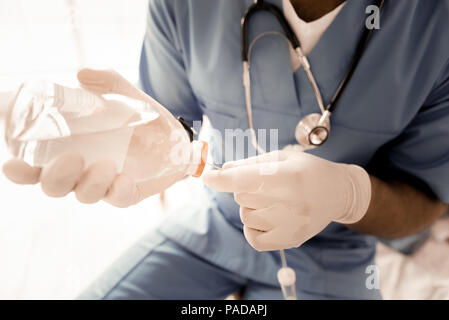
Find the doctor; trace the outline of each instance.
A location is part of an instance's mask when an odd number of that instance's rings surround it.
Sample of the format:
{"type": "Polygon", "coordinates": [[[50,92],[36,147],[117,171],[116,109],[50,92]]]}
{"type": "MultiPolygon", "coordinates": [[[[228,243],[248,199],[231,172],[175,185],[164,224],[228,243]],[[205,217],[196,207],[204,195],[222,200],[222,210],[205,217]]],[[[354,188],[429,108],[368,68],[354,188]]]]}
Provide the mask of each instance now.
{"type": "MultiPolygon", "coordinates": [[[[327,142],[318,148],[304,152],[282,148],[297,143],[294,132],[298,121],[306,115],[319,112],[314,92],[303,69],[291,53],[285,39],[274,34],[263,37],[255,43],[251,56],[253,121],[256,129],[277,129],[279,150],[244,160],[247,154],[237,154],[234,162],[227,163],[223,171],[210,171],[203,180],[211,188],[201,207],[191,207],[171,216],[155,231],[149,232],[80,297],[111,299],[220,299],[244,288],[244,299],[282,299],[276,276],[281,261],[277,249],[285,248],[289,265],[296,270],[298,299],[325,299],[340,298],[375,299],[381,297],[378,288],[367,285],[368,269],[374,265],[375,237],[401,237],[412,234],[428,226],[446,210],[449,195],[449,1],[386,0],[381,19],[381,29],[374,33],[331,119],[331,133],[327,142]],[[275,174],[261,174],[274,165],[275,174]]],[[[215,129],[224,133],[226,129],[248,129],[242,78],[240,38],[240,20],[253,1],[205,0],[151,0],[140,68],[141,87],[170,110],[190,122],[207,115],[215,129]]],[[[330,101],[354,56],[358,42],[365,28],[366,8],[373,3],[369,0],[325,0],[266,0],[281,9],[301,43],[325,103],[330,101]]],[[[63,196],[73,190],[81,201],[89,203],[104,199],[117,206],[126,207],[161,191],[181,178],[176,176],[138,186],[124,175],[116,176],[112,166],[100,162],[85,170],[81,156],[65,155],[44,168],[32,168],[17,160],[12,160],[4,166],[5,175],[17,183],[39,183],[49,196],[63,196]]],[[[82,85],[106,92],[139,95],[139,91],[116,73],[109,71],[82,70],[78,76],[82,85]]],[[[266,31],[283,31],[276,19],[264,12],[252,19],[249,34],[250,41],[266,31]]],[[[226,158],[226,152],[234,146],[211,141],[212,151],[217,162],[226,158]]]]}

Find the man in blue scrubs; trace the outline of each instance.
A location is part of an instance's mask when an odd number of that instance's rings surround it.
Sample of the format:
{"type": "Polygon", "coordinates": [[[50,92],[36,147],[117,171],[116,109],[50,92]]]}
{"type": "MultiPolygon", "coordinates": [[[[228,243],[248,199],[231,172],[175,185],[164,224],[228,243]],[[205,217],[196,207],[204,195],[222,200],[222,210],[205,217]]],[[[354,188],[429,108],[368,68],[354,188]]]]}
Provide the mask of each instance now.
{"type": "MultiPolygon", "coordinates": [[[[424,229],[444,212],[449,199],[449,1],[387,0],[381,18],[381,29],[374,34],[331,119],[331,135],[323,146],[306,152],[334,163],[355,164],[368,170],[371,183],[371,199],[368,210],[359,222],[347,225],[333,222],[300,246],[286,251],[288,265],[295,269],[297,294],[300,299],[323,299],[342,298],[375,299],[381,297],[378,289],[367,284],[369,266],[374,265],[375,237],[403,237],[424,229]]],[[[238,206],[232,194],[208,190],[209,196],[200,207],[191,207],[168,217],[161,226],[144,237],[83,294],[81,298],[126,299],[221,299],[234,292],[244,289],[244,299],[282,299],[282,294],[275,276],[281,264],[278,251],[255,251],[245,239],[238,206]]],[[[146,34],[142,51],[140,72],[142,89],[169,109],[176,116],[181,116],[190,123],[206,115],[214,128],[225,134],[225,129],[248,129],[242,78],[240,35],[240,19],[253,1],[205,0],[150,0],[146,34]]],[[[299,120],[308,114],[319,112],[314,93],[302,68],[292,72],[288,46],[281,37],[267,36],[258,41],[251,56],[251,72],[254,124],[256,129],[277,129],[279,149],[297,143],[293,132],[299,120]]],[[[366,9],[372,2],[368,0],[348,0],[307,57],[326,104],[330,101],[351,62],[365,27],[366,9]]],[[[339,0],[318,1],[291,1],[301,19],[312,22],[342,4],[339,0]]],[[[270,15],[259,13],[250,24],[250,40],[266,31],[282,31],[277,21],[270,15]]],[[[221,150],[234,147],[212,140],[211,146],[215,161],[227,160],[221,150]]],[[[274,4],[282,8],[282,0],[269,0],[274,4]]],[[[323,193],[321,198],[324,203],[331,195],[323,193]]],[[[234,158],[243,159],[247,154],[237,154],[234,158]]]]}

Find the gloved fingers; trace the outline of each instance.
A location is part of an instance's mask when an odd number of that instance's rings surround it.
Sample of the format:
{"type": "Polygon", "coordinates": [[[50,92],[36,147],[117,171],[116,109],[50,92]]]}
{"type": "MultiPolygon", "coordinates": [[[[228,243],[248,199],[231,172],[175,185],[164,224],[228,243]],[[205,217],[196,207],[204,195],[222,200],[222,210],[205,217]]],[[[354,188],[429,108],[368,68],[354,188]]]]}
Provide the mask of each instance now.
{"type": "Polygon", "coordinates": [[[232,192],[237,193],[250,192],[254,192],[258,190],[262,182],[258,176],[255,180],[253,176],[251,181],[247,176],[248,166],[243,167],[232,168],[224,170],[211,170],[207,172],[203,176],[203,182],[210,188],[220,192],[232,192]]]}
{"type": "Polygon", "coordinates": [[[287,157],[287,153],[281,150],[278,150],[256,156],[251,157],[244,159],[233,161],[227,162],[223,165],[223,169],[227,169],[232,168],[243,165],[250,165],[258,163],[271,162],[284,161],[287,157]]]}
{"type": "Polygon", "coordinates": [[[84,173],[75,188],[75,194],[77,198],[80,202],[88,204],[97,202],[105,196],[115,177],[117,175],[114,163],[110,161],[99,161],[99,162],[92,164],[84,173]]]}
{"type": "Polygon", "coordinates": [[[140,194],[140,191],[135,183],[127,174],[121,174],[116,176],[108,190],[103,200],[109,203],[114,206],[121,208],[125,208],[135,204],[139,202],[142,198],[140,194]]]}
{"type": "Polygon", "coordinates": [[[260,209],[270,207],[276,200],[273,198],[269,196],[260,194],[261,193],[234,193],[234,198],[235,202],[239,204],[240,206],[249,208],[254,209],[260,209]]]}
{"type": "Polygon", "coordinates": [[[264,216],[263,211],[257,210],[252,209],[244,207],[240,207],[240,217],[243,224],[248,228],[260,231],[268,231],[272,229],[273,227],[264,216]]]}
{"type": "Polygon", "coordinates": [[[19,184],[35,184],[39,182],[41,172],[41,168],[35,167],[30,166],[25,162],[19,159],[14,158],[7,161],[3,166],[3,172],[6,177],[13,182],[19,184]]]}
{"type": "Polygon", "coordinates": [[[265,232],[250,228],[244,225],[243,230],[244,235],[249,244],[256,250],[259,251],[263,251],[264,249],[264,245],[259,241],[259,237],[265,233],[267,232],[265,232]]]}
{"type": "Polygon", "coordinates": [[[117,175],[103,200],[114,206],[121,208],[125,208],[138,203],[148,197],[160,193],[172,185],[185,177],[185,173],[179,172],[164,177],[139,184],[136,184],[130,177],[125,174],[117,175]]]}
{"type": "Polygon", "coordinates": [[[295,246],[290,243],[287,244],[281,241],[281,242],[276,239],[279,237],[273,237],[273,231],[264,232],[244,226],[243,230],[245,238],[252,247],[259,252],[264,251],[271,251],[291,248],[295,246]]]}
{"type": "Polygon", "coordinates": [[[283,229],[279,228],[264,233],[259,235],[258,240],[259,247],[259,251],[270,251],[288,249],[296,247],[303,243],[296,243],[299,241],[294,237],[288,238],[289,236],[283,229]]]}
{"type": "Polygon", "coordinates": [[[79,154],[76,153],[72,154],[67,154],[57,157],[42,169],[40,178],[42,191],[49,196],[54,197],[62,197],[72,191],[80,179],[84,171],[84,158],[79,154]]]}
{"type": "Polygon", "coordinates": [[[256,222],[250,221],[245,225],[251,229],[265,232],[256,234],[252,233],[251,244],[257,251],[267,251],[292,248],[297,246],[307,240],[310,234],[307,231],[311,221],[310,217],[302,214],[295,208],[290,207],[280,203],[276,203],[271,206],[261,209],[253,210],[248,213],[249,217],[241,214],[241,218],[248,219],[256,216],[266,224],[269,228],[260,227],[261,222],[256,220],[256,222]]]}
{"type": "Polygon", "coordinates": [[[265,184],[269,186],[276,182],[276,178],[274,174],[270,175],[264,175],[265,170],[270,170],[266,167],[274,164],[278,168],[278,162],[271,163],[257,163],[250,165],[244,165],[222,170],[211,170],[205,173],[203,179],[204,183],[210,188],[220,192],[247,193],[252,193],[261,192],[264,185],[265,184]]]}

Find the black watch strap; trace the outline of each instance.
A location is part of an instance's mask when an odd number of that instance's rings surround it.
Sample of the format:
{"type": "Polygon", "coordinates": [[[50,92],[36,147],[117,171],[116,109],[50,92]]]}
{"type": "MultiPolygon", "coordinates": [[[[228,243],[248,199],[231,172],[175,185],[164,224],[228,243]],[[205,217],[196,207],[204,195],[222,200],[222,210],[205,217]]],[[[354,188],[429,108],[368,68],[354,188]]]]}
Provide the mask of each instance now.
{"type": "Polygon", "coordinates": [[[187,132],[188,135],[191,142],[194,140],[194,131],[188,123],[181,117],[177,117],[177,119],[181,124],[187,132]]]}

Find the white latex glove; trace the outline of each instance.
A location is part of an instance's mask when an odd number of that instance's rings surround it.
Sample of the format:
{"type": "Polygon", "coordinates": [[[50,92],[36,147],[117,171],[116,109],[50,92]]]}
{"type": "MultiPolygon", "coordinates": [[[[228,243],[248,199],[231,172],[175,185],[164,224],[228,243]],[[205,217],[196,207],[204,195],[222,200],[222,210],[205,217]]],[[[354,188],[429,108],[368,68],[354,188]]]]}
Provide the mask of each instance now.
{"type": "MultiPolygon", "coordinates": [[[[40,182],[44,193],[53,197],[62,197],[74,190],[78,201],[85,203],[94,203],[102,199],[111,204],[118,207],[126,207],[137,203],[150,196],[161,192],[176,182],[184,178],[185,174],[181,172],[140,184],[136,184],[127,174],[117,174],[114,164],[109,161],[100,161],[85,168],[83,156],[77,154],[66,154],[54,159],[43,168],[32,167],[20,159],[11,159],[3,165],[3,173],[12,181],[19,184],[35,184],[40,182]]],[[[115,93],[142,100],[152,99],[113,70],[99,70],[83,69],[78,72],[78,76],[81,86],[100,94],[115,93]]],[[[157,110],[166,117],[172,118],[176,125],[182,128],[181,124],[165,109],[161,107],[157,110]]]]}
{"type": "Polygon", "coordinates": [[[208,171],[203,177],[205,184],[220,192],[233,192],[235,201],[240,205],[240,216],[244,226],[244,235],[253,248],[259,251],[286,249],[299,246],[317,234],[333,221],[345,224],[353,224],[362,219],[368,208],[371,197],[371,182],[369,176],[365,170],[359,166],[336,163],[303,152],[293,151],[277,151],[248,159],[226,163],[221,170],[208,171]]]}

